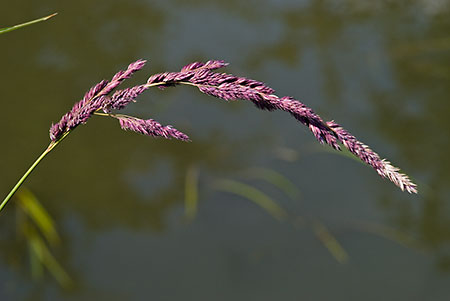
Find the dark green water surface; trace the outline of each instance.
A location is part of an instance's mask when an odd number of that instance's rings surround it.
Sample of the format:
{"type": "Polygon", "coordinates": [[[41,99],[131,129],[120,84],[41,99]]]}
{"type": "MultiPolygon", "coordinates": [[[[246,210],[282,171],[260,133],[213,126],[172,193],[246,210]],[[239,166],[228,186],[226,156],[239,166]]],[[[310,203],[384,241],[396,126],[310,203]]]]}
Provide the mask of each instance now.
{"type": "Polygon", "coordinates": [[[310,132],[287,113],[262,111],[245,101],[227,103],[186,86],[148,91],[126,109],[126,113],[172,125],[191,136],[190,143],[151,138],[122,131],[115,120],[94,116],[86,125],[80,126],[43,161],[25,183],[53,218],[62,242],[49,250],[74,282],[68,289],[61,286],[56,277],[30,255],[30,241],[23,234],[23,213],[14,198],[0,214],[0,300],[396,300],[450,300],[450,0],[379,1],[375,0],[155,1],[9,1],[0,9],[0,28],[59,12],[53,19],[0,36],[1,95],[0,148],[0,193],[3,197],[49,143],[48,130],[91,86],[140,58],[149,60],[145,68],[122,86],[142,83],[153,73],[176,70],[195,60],[222,59],[230,63],[227,72],[260,80],[277,90],[277,95],[290,95],[310,106],[326,120],[335,120],[414,179],[419,185],[419,195],[409,195],[378,176],[374,170],[318,144],[310,132]],[[263,193],[279,207],[264,209],[260,194],[254,199],[226,191],[228,186],[241,187],[241,193],[263,193]]]}

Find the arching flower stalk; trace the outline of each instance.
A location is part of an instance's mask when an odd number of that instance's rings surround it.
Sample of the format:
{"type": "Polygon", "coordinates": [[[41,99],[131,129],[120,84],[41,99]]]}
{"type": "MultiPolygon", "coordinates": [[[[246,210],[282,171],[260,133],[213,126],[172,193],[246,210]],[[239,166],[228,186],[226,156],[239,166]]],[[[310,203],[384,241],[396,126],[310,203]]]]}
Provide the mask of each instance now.
{"type": "Polygon", "coordinates": [[[44,157],[72,131],[80,124],[85,124],[93,114],[117,119],[122,129],[154,137],[172,138],[184,141],[189,141],[189,137],[171,126],[164,126],[152,119],[145,119],[114,113],[124,108],[131,102],[135,102],[137,97],[151,87],[157,87],[161,89],[178,85],[188,85],[196,87],[203,93],[225,100],[249,100],[259,109],[272,111],[277,110],[286,111],[308,128],[319,142],[327,144],[336,150],[340,150],[339,141],[352,153],[364,162],[375,169],[379,175],[390,180],[402,190],[412,193],[417,193],[417,188],[407,175],[399,173],[399,169],[391,165],[389,161],[382,159],[373,151],[336,123],[332,121],[326,122],[310,108],[290,96],[278,97],[273,89],[258,81],[225,73],[221,73],[214,71],[229,64],[219,60],[210,60],[205,63],[195,62],[185,66],[178,72],[168,72],[160,73],[150,76],[145,84],[140,85],[113,92],[122,82],[144,67],[146,60],[139,60],[130,64],[125,71],[120,71],[109,81],[104,80],[92,87],[79,102],[74,105],[70,111],[63,115],[59,122],[50,126],[50,143],[47,148],[33,164],[13,188],[0,205],[0,211],[28,176],[44,157]]]}

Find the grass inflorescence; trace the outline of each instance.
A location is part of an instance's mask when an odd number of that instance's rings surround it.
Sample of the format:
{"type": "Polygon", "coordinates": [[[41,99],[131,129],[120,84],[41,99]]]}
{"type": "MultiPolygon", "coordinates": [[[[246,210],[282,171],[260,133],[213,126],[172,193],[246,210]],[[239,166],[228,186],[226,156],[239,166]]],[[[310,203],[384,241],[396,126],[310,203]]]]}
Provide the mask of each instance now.
{"type": "Polygon", "coordinates": [[[146,60],[138,60],[129,65],[127,69],[116,73],[110,81],[104,80],[95,85],[57,123],[50,125],[50,144],[19,181],[0,205],[0,211],[19,187],[41,160],[74,129],[81,124],[85,124],[92,115],[102,116],[117,119],[122,129],[154,137],[171,138],[189,142],[189,136],[169,125],[164,126],[152,119],[141,119],[136,117],[115,113],[125,108],[130,102],[135,102],[138,96],[150,88],[155,87],[162,89],[179,85],[189,85],[198,88],[201,92],[227,101],[240,99],[250,101],[259,109],[272,111],[279,110],[287,112],[308,128],[319,142],[330,146],[337,151],[341,149],[340,143],[354,155],[368,165],[375,169],[379,175],[390,180],[402,190],[412,193],[417,193],[417,186],[411,181],[407,175],[403,174],[387,160],[383,159],[368,147],[334,121],[325,121],[309,107],[292,97],[288,96],[279,97],[275,94],[275,90],[258,81],[225,73],[215,71],[228,65],[222,60],[211,60],[204,63],[196,62],[187,65],[177,72],[167,72],[155,74],[149,77],[146,83],[121,90],[115,90],[122,82],[144,67],[146,60]]]}

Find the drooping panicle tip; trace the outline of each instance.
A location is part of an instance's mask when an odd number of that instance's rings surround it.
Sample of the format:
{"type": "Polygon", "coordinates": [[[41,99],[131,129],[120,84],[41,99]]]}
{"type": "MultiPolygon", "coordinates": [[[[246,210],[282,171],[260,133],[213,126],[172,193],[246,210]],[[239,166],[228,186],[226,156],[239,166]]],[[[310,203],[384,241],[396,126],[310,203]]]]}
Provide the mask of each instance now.
{"type": "Polygon", "coordinates": [[[213,70],[225,67],[229,65],[229,63],[228,63],[223,60],[210,60],[205,63],[205,67],[210,70],[213,70]]]}
{"type": "Polygon", "coordinates": [[[403,191],[408,191],[406,192],[411,193],[417,194],[418,192],[417,185],[411,181],[411,180],[406,174],[400,173],[400,169],[394,166],[386,159],[381,159],[382,167],[381,169],[377,171],[380,176],[387,178],[391,181],[403,191]]]}
{"type": "Polygon", "coordinates": [[[128,69],[133,69],[138,70],[142,69],[145,65],[147,61],[147,60],[142,59],[138,59],[138,60],[132,63],[128,66],[128,69]]]}
{"type": "Polygon", "coordinates": [[[142,134],[147,136],[158,137],[162,137],[168,139],[174,138],[179,140],[186,141],[190,141],[188,136],[170,125],[164,126],[158,122],[152,119],[145,120],[130,116],[115,116],[119,121],[120,126],[123,130],[127,130],[142,134]]]}
{"type": "MultiPolygon", "coordinates": [[[[70,111],[65,114],[58,123],[52,125],[50,129],[50,139],[54,141],[58,140],[64,133],[69,132],[80,124],[86,123],[90,116],[95,112],[103,108],[105,109],[109,106],[111,106],[111,97],[106,96],[112,91],[124,80],[131,77],[135,72],[143,68],[147,60],[140,59],[130,64],[126,70],[117,72],[113,77],[111,81],[104,80],[92,87],[79,102],[75,103],[70,111]]],[[[141,86],[139,86],[129,93],[125,93],[124,98],[117,100],[116,98],[118,110],[122,108],[146,89],[141,86]]]]}
{"type": "Polygon", "coordinates": [[[402,191],[406,191],[410,193],[417,193],[417,185],[413,183],[407,175],[400,173],[400,169],[394,166],[386,159],[381,159],[379,155],[347,131],[334,121],[330,121],[326,123],[337,136],[340,142],[352,153],[362,161],[375,169],[380,176],[388,179],[401,189],[402,191]]]}
{"type": "Polygon", "coordinates": [[[196,70],[202,68],[202,69],[213,70],[225,67],[229,64],[228,63],[222,60],[210,60],[205,63],[201,62],[194,62],[189,64],[185,66],[181,69],[181,72],[184,72],[196,70]]]}
{"type": "Polygon", "coordinates": [[[59,135],[60,135],[59,127],[56,125],[52,123],[52,124],[49,131],[49,136],[51,141],[55,141],[57,140],[59,135]]]}

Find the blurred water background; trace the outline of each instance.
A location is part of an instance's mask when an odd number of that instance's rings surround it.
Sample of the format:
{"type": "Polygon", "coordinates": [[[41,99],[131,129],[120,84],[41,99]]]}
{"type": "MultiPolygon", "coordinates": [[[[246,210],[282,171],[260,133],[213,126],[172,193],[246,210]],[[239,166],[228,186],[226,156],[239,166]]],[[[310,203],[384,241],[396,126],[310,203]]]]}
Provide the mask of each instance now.
{"type": "Polygon", "coordinates": [[[364,0],[166,1],[134,0],[82,1],[20,1],[5,3],[0,13],[0,28],[58,12],[54,19],[0,36],[2,118],[0,122],[0,191],[4,196],[49,142],[48,129],[94,84],[141,58],[149,60],[147,66],[122,86],[142,83],[153,73],[176,70],[195,60],[222,59],[230,63],[226,72],[261,80],[277,90],[277,94],[297,97],[327,120],[332,118],[412,177],[419,185],[419,195],[408,195],[377,175],[374,170],[318,144],[307,129],[284,112],[262,112],[246,101],[227,103],[187,87],[148,91],[126,110],[129,114],[170,124],[191,136],[192,143],[154,139],[122,131],[116,121],[97,116],[78,128],[42,162],[25,184],[26,188],[0,215],[0,300],[411,300],[449,300],[450,296],[450,122],[450,2],[445,0],[364,0]],[[37,212],[46,225],[37,226],[29,212],[37,212]],[[27,200],[38,200],[43,208],[29,207],[27,200]]]}

